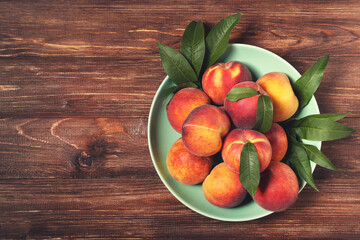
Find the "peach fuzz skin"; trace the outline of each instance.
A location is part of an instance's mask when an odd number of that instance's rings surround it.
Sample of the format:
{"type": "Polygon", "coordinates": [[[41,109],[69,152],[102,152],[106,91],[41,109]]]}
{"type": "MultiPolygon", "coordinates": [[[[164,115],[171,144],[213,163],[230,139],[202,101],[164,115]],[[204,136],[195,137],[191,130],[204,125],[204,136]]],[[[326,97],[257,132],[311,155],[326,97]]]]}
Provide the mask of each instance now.
{"type": "Polygon", "coordinates": [[[235,84],[246,81],[252,81],[252,77],[250,72],[247,67],[243,64],[236,61],[232,61],[227,63],[218,63],[213,65],[209,68],[207,70],[204,74],[202,80],[202,86],[204,90],[215,104],[222,105],[224,102],[226,95],[235,84]]]}
{"type": "Polygon", "coordinates": [[[196,108],[190,113],[188,117],[185,121],[182,128],[182,137],[184,144],[189,151],[198,156],[204,156],[204,157],[213,155],[220,151],[222,144],[222,139],[228,132],[230,128],[230,121],[226,113],[219,108],[213,105],[203,105],[196,108]]]}
{"type": "Polygon", "coordinates": [[[254,197],[254,201],[263,208],[270,211],[284,211],[296,202],[298,196],[299,186],[297,178],[295,174],[291,168],[285,164],[281,162],[276,162],[272,161],[266,170],[261,174],[260,178],[260,182],[254,197]]]}
{"type": "Polygon", "coordinates": [[[285,74],[278,72],[272,72],[267,74],[266,74],[257,80],[256,83],[258,84],[271,96],[273,104],[273,118],[274,122],[278,122],[286,120],[293,116],[297,110],[299,105],[299,102],[292,88],[289,78],[285,74]]]}
{"type": "Polygon", "coordinates": [[[282,160],[286,153],[288,148],[288,142],[286,133],[284,129],[277,123],[273,123],[269,131],[265,133],[265,135],[268,139],[271,145],[272,149],[272,156],[271,160],[274,161],[280,162],[282,160]]]}
{"type": "Polygon", "coordinates": [[[171,176],[176,180],[183,184],[190,185],[194,185],[203,182],[208,175],[211,169],[213,161],[211,157],[202,157],[196,156],[189,152],[185,147],[180,137],[172,146],[169,152],[168,152],[166,164],[171,176]]]}
{"type": "MultiPolygon", "coordinates": [[[[234,125],[239,128],[246,129],[250,129],[254,127],[256,123],[256,115],[258,99],[260,95],[244,98],[234,102],[227,99],[225,99],[224,103],[224,107],[234,125]]],[[[252,88],[264,95],[269,96],[259,85],[254,82],[243,82],[235,85],[233,88],[247,87],[252,88]]]]}
{"type": "Polygon", "coordinates": [[[181,129],[184,122],[191,111],[195,108],[199,106],[212,103],[210,99],[204,92],[199,89],[193,88],[184,88],[177,92],[172,98],[169,102],[166,107],[167,117],[169,122],[175,131],[181,133],[181,129]]]}
{"type": "Polygon", "coordinates": [[[222,150],[222,157],[224,161],[228,166],[232,170],[237,173],[239,173],[241,152],[246,142],[249,141],[254,144],[258,154],[260,172],[264,171],[268,166],[271,160],[272,152],[271,145],[265,135],[259,132],[254,130],[250,130],[234,129],[225,138],[222,150]]]}
{"type": "Polygon", "coordinates": [[[206,178],[203,183],[202,188],[206,199],[212,204],[219,207],[225,208],[229,208],[237,206],[243,201],[246,196],[247,192],[240,182],[239,175],[230,170],[224,163],[220,163],[220,164],[216,166],[206,178]]]}

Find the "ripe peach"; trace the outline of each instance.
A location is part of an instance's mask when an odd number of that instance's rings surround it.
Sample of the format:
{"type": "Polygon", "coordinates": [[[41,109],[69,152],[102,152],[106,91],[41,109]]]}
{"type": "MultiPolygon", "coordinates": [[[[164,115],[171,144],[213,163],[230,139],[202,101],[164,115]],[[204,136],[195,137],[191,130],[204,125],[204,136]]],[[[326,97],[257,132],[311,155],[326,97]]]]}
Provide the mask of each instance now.
{"type": "Polygon", "coordinates": [[[270,211],[283,211],[290,207],[296,200],[298,196],[299,186],[297,178],[295,174],[291,168],[287,165],[281,162],[276,162],[272,161],[269,165],[267,169],[261,174],[260,178],[260,182],[254,197],[254,201],[263,208],[270,211]]]}
{"type": "Polygon", "coordinates": [[[177,132],[181,133],[181,129],[184,122],[191,111],[198,106],[206,104],[210,104],[211,102],[210,98],[204,92],[199,89],[193,88],[184,88],[177,92],[172,98],[166,107],[167,115],[169,121],[171,125],[177,132]]]}
{"type": "Polygon", "coordinates": [[[203,183],[202,188],[206,199],[211,203],[219,207],[228,208],[238,206],[244,199],[247,193],[246,189],[242,185],[239,179],[239,175],[235,173],[228,168],[226,164],[222,163],[216,166],[206,178],[203,183]]]}
{"type": "Polygon", "coordinates": [[[288,77],[284,74],[279,72],[272,72],[267,74],[266,74],[257,80],[256,83],[260,85],[271,97],[273,102],[273,116],[274,122],[278,122],[286,120],[293,116],[297,110],[299,105],[299,102],[293,90],[288,77]]]}
{"type": "Polygon", "coordinates": [[[235,84],[246,81],[252,81],[252,77],[250,72],[247,67],[243,64],[236,61],[232,61],[227,63],[219,63],[215,64],[209,68],[207,70],[204,74],[202,80],[202,86],[204,90],[215,104],[222,105],[224,102],[226,95],[235,84]]]}
{"type": "Polygon", "coordinates": [[[246,142],[249,141],[254,144],[258,154],[260,172],[264,171],[270,163],[271,159],[272,152],[271,145],[265,135],[257,131],[253,130],[244,130],[239,128],[233,130],[226,136],[222,150],[222,157],[225,163],[228,165],[230,169],[239,174],[241,152],[246,142]]]}
{"type": "Polygon", "coordinates": [[[282,160],[286,153],[288,148],[288,142],[286,133],[282,127],[277,123],[273,123],[269,131],[265,133],[265,135],[268,139],[271,145],[272,149],[272,156],[271,160],[280,162],[282,160]]]}
{"type": "MultiPolygon", "coordinates": [[[[232,121],[235,126],[244,129],[250,129],[254,127],[256,123],[256,116],[258,99],[260,95],[244,98],[234,102],[227,99],[226,98],[224,104],[225,110],[229,115],[232,121]]],[[[256,90],[261,94],[269,96],[259,85],[254,82],[243,82],[235,85],[233,88],[237,88],[246,87],[252,88],[256,90]]]]}
{"type": "Polygon", "coordinates": [[[182,128],[182,137],[184,144],[189,151],[196,155],[205,157],[213,155],[220,151],[222,144],[222,139],[228,132],[230,128],[230,121],[226,113],[219,108],[213,105],[203,105],[196,108],[190,113],[188,117],[185,121],[182,128]]]}
{"type": "Polygon", "coordinates": [[[202,157],[196,156],[188,151],[184,145],[180,137],[172,146],[169,152],[168,152],[166,164],[169,171],[172,177],[181,183],[189,185],[199,184],[207,177],[211,169],[212,165],[212,157],[202,157]]]}

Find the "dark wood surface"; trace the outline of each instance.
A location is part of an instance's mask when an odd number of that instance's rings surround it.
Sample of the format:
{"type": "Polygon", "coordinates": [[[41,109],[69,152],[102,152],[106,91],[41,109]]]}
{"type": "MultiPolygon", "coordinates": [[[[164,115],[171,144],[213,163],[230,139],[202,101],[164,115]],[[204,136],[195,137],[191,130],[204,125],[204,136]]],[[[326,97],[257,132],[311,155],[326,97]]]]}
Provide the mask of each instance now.
{"type": "Polygon", "coordinates": [[[360,4],[359,0],[343,1],[125,1],[8,1],[0,1],[0,239],[62,238],[89,238],[218,239],[232,238],[241,239],[267,238],[272,239],[360,239],[360,190],[359,186],[360,104],[360,4]],[[346,139],[323,143],[322,151],[344,172],[336,172],[316,167],[314,178],[320,192],[316,192],[308,186],[302,191],[296,204],[286,211],[253,221],[236,223],[218,221],[197,214],[180,203],[163,185],[152,164],[147,145],[147,125],[149,109],[155,93],[165,76],[156,44],[157,40],[179,50],[182,32],[191,20],[203,20],[207,31],[223,17],[239,12],[244,14],[231,36],[231,42],[252,44],[268,49],[284,58],[302,73],[320,57],[329,54],[331,58],[321,85],[315,95],[322,113],[352,113],[342,122],[358,130],[346,139]]]}

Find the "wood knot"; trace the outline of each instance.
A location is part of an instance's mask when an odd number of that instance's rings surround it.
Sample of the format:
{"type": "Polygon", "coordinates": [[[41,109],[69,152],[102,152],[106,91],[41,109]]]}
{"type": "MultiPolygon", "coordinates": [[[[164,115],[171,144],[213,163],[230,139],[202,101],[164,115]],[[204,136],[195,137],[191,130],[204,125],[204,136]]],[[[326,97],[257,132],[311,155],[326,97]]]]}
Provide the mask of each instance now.
{"type": "Polygon", "coordinates": [[[84,169],[84,170],[90,168],[93,163],[93,157],[86,152],[84,151],[79,154],[78,155],[76,159],[76,163],[77,163],[79,168],[84,169]]]}
{"type": "Polygon", "coordinates": [[[107,152],[107,142],[103,139],[98,136],[92,136],[91,139],[88,144],[86,150],[82,151],[76,155],[75,160],[75,165],[78,170],[87,171],[92,171],[102,164],[104,158],[107,152]]]}

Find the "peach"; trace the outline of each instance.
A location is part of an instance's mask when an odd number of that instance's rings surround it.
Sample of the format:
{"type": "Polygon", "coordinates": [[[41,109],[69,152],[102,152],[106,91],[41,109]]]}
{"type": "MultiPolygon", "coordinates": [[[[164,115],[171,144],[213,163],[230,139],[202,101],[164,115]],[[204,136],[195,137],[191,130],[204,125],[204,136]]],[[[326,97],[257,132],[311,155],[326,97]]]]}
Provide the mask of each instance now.
{"type": "Polygon", "coordinates": [[[293,90],[290,82],[288,77],[284,74],[279,72],[272,72],[264,75],[255,82],[260,85],[271,97],[273,102],[273,118],[274,122],[278,122],[286,120],[293,116],[297,110],[299,105],[299,102],[293,90]]]}
{"type": "Polygon", "coordinates": [[[247,192],[240,182],[239,175],[235,173],[226,166],[228,165],[221,163],[216,166],[206,178],[203,183],[202,188],[206,199],[212,204],[219,207],[228,208],[237,206],[243,201],[246,196],[247,192]]]}
{"type": "Polygon", "coordinates": [[[260,172],[264,171],[270,163],[272,154],[271,144],[264,134],[254,130],[244,130],[239,128],[233,130],[226,136],[222,150],[222,157],[224,161],[228,166],[232,170],[238,174],[240,169],[241,153],[243,147],[247,141],[253,143],[255,147],[258,154],[260,172]]]}
{"type": "Polygon", "coordinates": [[[286,153],[288,148],[288,142],[286,133],[282,127],[277,123],[273,123],[269,131],[265,133],[265,135],[268,139],[271,145],[272,149],[272,156],[271,160],[274,161],[278,161],[278,162],[282,160],[286,153]]]}
{"type": "Polygon", "coordinates": [[[167,156],[166,164],[171,176],[175,179],[181,183],[185,184],[190,185],[198,184],[204,181],[204,180],[208,175],[211,169],[213,162],[211,157],[202,157],[196,156],[188,151],[184,145],[180,137],[172,146],[167,156]]]}
{"type": "Polygon", "coordinates": [[[226,113],[219,108],[213,105],[203,105],[196,108],[190,113],[188,117],[185,121],[182,128],[182,137],[184,144],[189,151],[198,156],[202,156],[204,157],[213,155],[220,151],[222,144],[222,139],[228,132],[230,128],[230,121],[226,113]]]}
{"type": "Polygon", "coordinates": [[[203,76],[202,81],[202,86],[204,90],[215,104],[222,105],[224,102],[226,95],[235,84],[246,81],[252,81],[252,77],[250,72],[247,67],[243,64],[236,61],[232,61],[227,63],[218,63],[213,65],[207,69],[203,76]]]}
{"type": "Polygon", "coordinates": [[[252,88],[258,91],[259,95],[254,96],[241,99],[237,101],[232,101],[225,99],[224,103],[224,107],[234,125],[239,128],[246,129],[250,129],[254,127],[256,123],[256,116],[258,99],[261,93],[262,94],[269,96],[259,85],[254,82],[243,82],[235,85],[233,88],[237,88],[246,87],[252,88]]]}
{"type": "Polygon", "coordinates": [[[269,165],[267,169],[261,174],[260,178],[260,182],[253,199],[259,205],[263,208],[270,211],[283,211],[290,207],[296,201],[298,196],[299,186],[297,178],[295,174],[291,168],[287,165],[281,162],[276,162],[272,161],[269,165]]]}
{"type": "Polygon", "coordinates": [[[169,102],[166,107],[167,117],[171,125],[177,132],[181,133],[181,129],[184,122],[191,111],[198,106],[206,104],[210,104],[211,102],[210,98],[204,92],[199,89],[193,88],[184,88],[177,92],[172,98],[169,102]]]}

